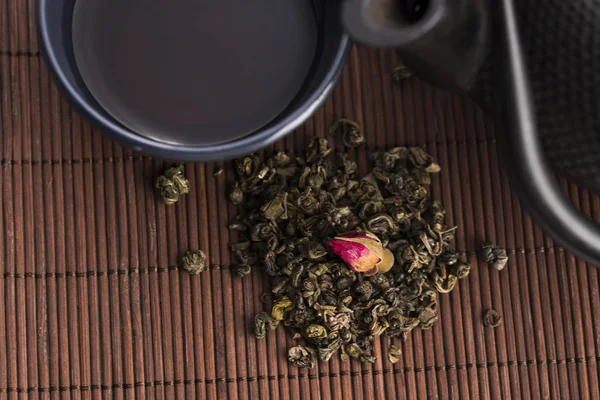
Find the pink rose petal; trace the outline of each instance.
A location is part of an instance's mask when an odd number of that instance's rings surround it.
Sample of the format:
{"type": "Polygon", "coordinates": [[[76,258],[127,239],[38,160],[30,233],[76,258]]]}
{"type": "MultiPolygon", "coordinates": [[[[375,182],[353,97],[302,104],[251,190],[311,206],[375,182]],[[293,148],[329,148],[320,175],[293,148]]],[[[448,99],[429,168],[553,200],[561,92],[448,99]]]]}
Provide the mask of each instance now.
{"type": "MultiPolygon", "coordinates": [[[[381,261],[381,257],[364,244],[359,242],[351,241],[353,240],[346,235],[342,238],[329,240],[329,245],[333,251],[337,254],[348,264],[350,268],[356,272],[363,272],[371,270],[375,265],[381,261]]],[[[360,239],[364,239],[364,234],[360,239]]]]}

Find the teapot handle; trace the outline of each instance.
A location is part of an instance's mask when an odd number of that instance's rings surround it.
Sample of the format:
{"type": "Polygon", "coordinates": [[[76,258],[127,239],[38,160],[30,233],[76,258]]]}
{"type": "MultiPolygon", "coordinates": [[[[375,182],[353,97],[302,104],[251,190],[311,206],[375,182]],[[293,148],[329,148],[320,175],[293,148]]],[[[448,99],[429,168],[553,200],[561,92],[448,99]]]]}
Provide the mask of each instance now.
{"type": "Polygon", "coordinates": [[[497,113],[496,121],[501,126],[499,132],[505,132],[506,155],[512,158],[509,166],[512,170],[513,185],[537,223],[562,245],[583,259],[600,267],[600,226],[579,210],[570,202],[562,191],[544,154],[541,141],[538,132],[532,93],[529,82],[524,54],[521,43],[514,4],[513,0],[498,0],[491,2],[495,4],[494,17],[494,53],[498,58],[495,62],[496,83],[495,94],[497,113]]]}

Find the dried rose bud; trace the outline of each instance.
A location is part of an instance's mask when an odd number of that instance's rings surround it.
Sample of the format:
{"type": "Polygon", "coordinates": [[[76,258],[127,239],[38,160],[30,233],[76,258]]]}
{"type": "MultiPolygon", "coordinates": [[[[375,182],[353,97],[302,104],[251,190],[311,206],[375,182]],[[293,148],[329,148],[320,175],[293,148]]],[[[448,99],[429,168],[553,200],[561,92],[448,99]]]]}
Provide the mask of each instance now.
{"type": "Polygon", "coordinates": [[[336,237],[328,242],[332,250],[345,261],[352,270],[356,272],[363,272],[371,275],[388,272],[394,264],[394,256],[392,252],[382,246],[382,244],[378,237],[372,233],[368,232],[361,233],[357,232],[350,233],[336,237]]]}

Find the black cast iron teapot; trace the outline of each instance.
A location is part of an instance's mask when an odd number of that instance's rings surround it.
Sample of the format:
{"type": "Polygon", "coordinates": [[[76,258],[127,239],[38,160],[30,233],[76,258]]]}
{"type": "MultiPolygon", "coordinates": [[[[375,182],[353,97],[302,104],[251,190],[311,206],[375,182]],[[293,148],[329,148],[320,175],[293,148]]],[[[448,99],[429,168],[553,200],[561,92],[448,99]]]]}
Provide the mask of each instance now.
{"type": "Polygon", "coordinates": [[[536,221],[562,245],[586,260],[600,267],[600,227],[568,201],[555,179],[555,170],[572,178],[585,187],[600,193],[600,0],[345,0],[343,15],[346,29],[357,42],[380,47],[395,47],[406,67],[422,79],[442,88],[475,97],[496,112],[495,116],[505,143],[505,151],[514,185],[536,221]]]}

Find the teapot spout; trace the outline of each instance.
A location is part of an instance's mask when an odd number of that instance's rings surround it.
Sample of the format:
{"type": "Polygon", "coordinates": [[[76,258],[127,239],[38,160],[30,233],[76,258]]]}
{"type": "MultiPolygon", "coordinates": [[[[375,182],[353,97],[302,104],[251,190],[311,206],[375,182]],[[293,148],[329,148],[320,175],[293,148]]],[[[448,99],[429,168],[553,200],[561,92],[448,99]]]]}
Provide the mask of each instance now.
{"type": "Polygon", "coordinates": [[[477,84],[479,72],[487,57],[490,34],[490,17],[488,0],[345,0],[342,11],[343,22],[349,34],[356,42],[375,47],[395,47],[404,65],[416,75],[438,87],[461,93],[471,93],[477,84]]]}

